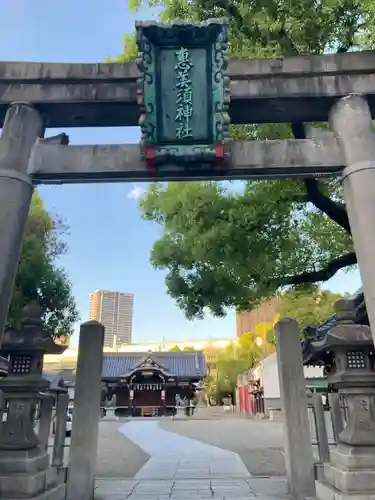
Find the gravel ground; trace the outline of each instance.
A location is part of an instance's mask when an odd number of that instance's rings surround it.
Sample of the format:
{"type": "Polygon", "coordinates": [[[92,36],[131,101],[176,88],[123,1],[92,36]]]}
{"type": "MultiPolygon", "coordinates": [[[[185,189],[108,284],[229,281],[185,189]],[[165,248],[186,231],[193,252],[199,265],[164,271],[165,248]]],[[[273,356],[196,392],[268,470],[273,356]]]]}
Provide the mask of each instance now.
{"type": "Polygon", "coordinates": [[[225,449],[238,453],[253,476],[286,476],[283,447],[282,424],[274,422],[231,418],[232,419],[210,420],[178,420],[160,421],[160,425],[163,429],[225,449]]]}
{"type": "MultiPolygon", "coordinates": [[[[97,459],[97,469],[96,474],[98,478],[133,478],[139,470],[149,459],[149,455],[118,431],[119,427],[123,426],[126,422],[112,422],[100,421],[99,428],[99,435],[97,459]]],[[[69,461],[69,447],[65,447],[64,464],[67,465],[69,461]]],[[[66,439],[66,445],[70,445],[70,439],[66,439]]],[[[51,437],[50,443],[52,446],[53,440],[51,437]]],[[[52,447],[49,449],[52,454],[52,447]]]]}
{"type": "MultiPolygon", "coordinates": [[[[286,472],[283,451],[283,445],[282,428],[280,423],[265,421],[257,421],[239,418],[207,420],[158,420],[159,425],[165,430],[231,451],[238,453],[252,475],[256,477],[285,476],[286,472]]],[[[99,428],[99,437],[97,461],[97,478],[133,478],[138,471],[149,459],[149,455],[117,430],[127,422],[100,421],[99,428]]],[[[69,455],[68,446],[65,450],[65,464],[68,465],[69,455]]],[[[65,443],[69,445],[69,438],[65,443]]]]}
{"type": "Polygon", "coordinates": [[[124,423],[119,424],[114,422],[109,422],[101,421],[100,425],[97,464],[97,477],[113,477],[133,478],[139,470],[149,459],[149,455],[118,431],[118,428],[124,425],[124,423]]]}

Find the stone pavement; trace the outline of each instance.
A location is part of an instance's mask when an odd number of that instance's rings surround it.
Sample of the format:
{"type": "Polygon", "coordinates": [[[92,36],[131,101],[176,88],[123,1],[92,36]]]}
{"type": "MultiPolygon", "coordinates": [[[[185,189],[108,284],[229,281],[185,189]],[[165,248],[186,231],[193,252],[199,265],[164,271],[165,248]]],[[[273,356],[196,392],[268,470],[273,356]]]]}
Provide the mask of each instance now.
{"type": "Polygon", "coordinates": [[[250,473],[242,461],[238,454],[173,433],[160,428],[158,421],[139,421],[129,422],[118,430],[132,441],[149,455],[150,459],[136,474],[136,478],[151,479],[216,478],[222,477],[239,478],[250,477],[250,473]]]}
{"type": "Polygon", "coordinates": [[[241,500],[257,498],[287,498],[286,481],[282,478],[267,479],[253,478],[244,464],[238,454],[161,429],[158,422],[154,420],[133,421],[119,428],[119,431],[132,441],[149,455],[150,459],[138,472],[133,479],[120,480],[98,479],[95,500],[195,500],[212,498],[216,500],[235,499],[241,500]]]}
{"type": "Polygon", "coordinates": [[[282,424],[263,420],[235,419],[196,420],[192,419],[180,420],[159,420],[159,426],[164,430],[193,439],[200,442],[215,446],[221,449],[233,451],[239,455],[253,477],[286,476],[285,459],[283,452],[284,441],[282,424]]]}
{"type": "Polygon", "coordinates": [[[201,499],[226,500],[270,500],[283,499],[288,500],[286,481],[282,478],[255,478],[239,479],[223,478],[207,479],[186,479],[146,480],[142,479],[124,480],[98,480],[96,489],[95,500],[197,500],[201,499]]]}

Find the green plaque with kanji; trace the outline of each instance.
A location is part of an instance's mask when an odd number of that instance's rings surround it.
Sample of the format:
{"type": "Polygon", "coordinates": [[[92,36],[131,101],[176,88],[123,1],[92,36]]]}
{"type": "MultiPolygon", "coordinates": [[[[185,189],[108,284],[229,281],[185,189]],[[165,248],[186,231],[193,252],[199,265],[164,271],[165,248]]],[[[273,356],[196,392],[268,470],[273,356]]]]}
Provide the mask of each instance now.
{"type": "Polygon", "coordinates": [[[138,83],[138,100],[141,110],[140,124],[141,130],[141,151],[149,166],[156,166],[162,164],[202,164],[223,162],[227,153],[225,146],[228,140],[229,116],[228,112],[230,100],[229,78],[226,74],[227,64],[227,24],[223,21],[212,20],[199,24],[180,22],[169,24],[161,24],[154,22],[137,22],[136,27],[139,55],[137,62],[141,74],[138,83]]]}

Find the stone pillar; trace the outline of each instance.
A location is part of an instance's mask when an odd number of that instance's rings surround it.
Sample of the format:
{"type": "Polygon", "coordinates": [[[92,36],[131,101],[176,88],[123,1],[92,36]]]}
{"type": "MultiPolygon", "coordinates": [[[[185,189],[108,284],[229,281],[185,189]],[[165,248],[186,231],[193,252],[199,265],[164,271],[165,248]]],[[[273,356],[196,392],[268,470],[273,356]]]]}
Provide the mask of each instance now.
{"type": "Polygon", "coordinates": [[[55,436],[53,448],[52,465],[56,467],[62,467],[64,464],[64,447],[66,438],[67,416],[67,411],[69,403],[69,395],[61,393],[58,396],[56,405],[55,426],[55,436]]]}
{"type": "Polygon", "coordinates": [[[312,395],[312,400],[314,417],[316,434],[320,461],[324,463],[328,462],[330,457],[330,452],[328,440],[326,424],[325,413],[322,400],[322,396],[316,393],[312,395]]]}
{"type": "Polygon", "coordinates": [[[94,495],[97,449],[100,414],[101,391],[102,391],[101,381],[104,337],[104,326],[95,321],[89,321],[81,325],[79,343],[73,416],[73,422],[68,471],[66,500],[93,500],[94,495]]]}
{"type": "Polygon", "coordinates": [[[43,397],[40,403],[39,427],[38,432],[38,436],[41,446],[44,450],[48,450],[48,444],[50,435],[51,427],[52,416],[53,406],[53,402],[54,398],[52,394],[48,394],[43,397]]]}
{"type": "Polygon", "coordinates": [[[1,237],[0,254],[0,347],[9,307],[11,295],[18,264],[24,230],[28,215],[33,188],[31,180],[26,173],[30,154],[36,139],[42,136],[44,129],[42,119],[38,112],[26,103],[14,103],[7,112],[0,140],[0,233],[1,237]]]}
{"type": "Polygon", "coordinates": [[[275,325],[275,334],[277,349],[277,359],[285,438],[285,457],[289,489],[293,497],[297,500],[302,500],[308,497],[315,497],[315,479],[311,438],[307,407],[306,388],[303,369],[299,327],[296,321],[288,318],[283,318],[275,325]]]}
{"type": "Polygon", "coordinates": [[[335,393],[330,393],[328,396],[329,403],[331,416],[333,433],[336,444],[340,443],[339,442],[339,435],[343,430],[344,426],[339,394],[335,393]]]}
{"type": "Polygon", "coordinates": [[[375,268],[374,264],[375,246],[375,229],[374,225],[375,203],[375,138],[370,111],[366,99],[358,95],[351,95],[340,100],[333,107],[330,114],[330,124],[338,139],[346,166],[342,175],[345,198],[355,251],[357,256],[363,287],[368,316],[372,330],[373,340],[375,333],[375,268]]]}

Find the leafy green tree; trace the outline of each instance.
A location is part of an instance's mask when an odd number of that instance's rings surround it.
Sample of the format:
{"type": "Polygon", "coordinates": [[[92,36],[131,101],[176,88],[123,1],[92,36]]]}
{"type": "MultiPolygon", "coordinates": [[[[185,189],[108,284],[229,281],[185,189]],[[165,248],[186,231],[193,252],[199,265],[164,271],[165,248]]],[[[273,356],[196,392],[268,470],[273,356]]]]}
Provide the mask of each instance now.
{"type": "Polygon", "coordinates": [[[180,347],[177,345],[176,345],[170,349],[169,348],[169,352],[177,352],[181,351],[180,347]]]}
{"type": "Polygon", "coordinates": [[[253,368],[267,355],[275,349],[268,349],[267,341],[261,344],[257,342],[258,337],[256,333],[251,332],[242,335],[237,342],[233,342],[224,349],[219,352],[217,359],[217,379],[216,384],[217,398],[220,399],[225,396],[229,395],[233,396],[236,387],[238,375],[253,368]]]}
{"type": "Polygon", "coordinates": [[[186,184],[170,183],[166,189],[158,184],[153,185],[142,205],[144,217],[164,226],[164,233],[154,246],[151,257],[154,267],[168,269],[166,282],[169,293],[189,318],[196,316],[201,317],[206,306],[214,314],[220,316],[225,312],[225,308],[234,306],[245,309],[251,304],[255,305],[262,299],[273,295],[281,287],[325,278],[317,276],[315,269],[323,269],[330,265],[334,256],[338,258],[352,247],[349,235],[338,227],[332,220],[313,211],[306,202],[298,201],[304,196],[297,182],[275,181],[250,183],[246,185],[243,193],[232,192],[224,186],[213,182],[206,182],[186,184]]]}
{"type": "Polygon", "coordinates": [[[135,34],[131,35],[123,34],[124,53],[119,56],[115,58],[111,58],[109,55],[106,59],[106,62],[111,62],[122,63],[135,60],[137,56],[138,52],[135,34]]]}
{"type": "Polygon", "coordinates": [[[248,365],[245,359],[240,358],[236,352],[235,344],[233,343],[222,351],[218,356],[217,363],[217,368],[216,397],[218,401],[223,397],[229,395],[233,395],[236,387],[237,379],[237,375],[248,369],[248,365]]]}
{"type": "Polygon", "coordinates": [[[194,347],[190,346],[187,346],[183,348],[183,351],[193,351],[195,350],[194,347]]]}
{"type": "Polygon", "coordinates": [[[206,401],[208,401],[210,405],[217,402],[218,391],[217,388],[217,377],[210,374],[208,375],[207,375],[204,381],[204,390],[206,401]]]}
{"type": "Polygon", "coordinates": [[[327,290],[322,290],[317,286],[312,285],[305,287],[298,287],[283,294],[280,304],[280,316],[293,318],[297,321],[302,329],[308,325],[317,325],[327,320],[334,312],[334,307],[336,302],[343,297],[343,294],[334,293],[327,290]]]}
{"type": "Polygon", "coordinates": [[[35,191],[32,200],[23,243],[18,270],[16,277],[8,318],[7,327],[19,328],[23,306],[33,302],[41,306],[44,312],[43,318],[44,326],[52,331],[55,336],[65,336],[73,333],[73,325],[78,319],[78,314],[72,292],[72,287],[64,270],[57,266],[56,261],[67,249],[63,238],[66,228],[61,220],[52,218],[47,212],[37,191],[35,191]]]}
{"type": "Polygon", "coordinates": [[[237,358],[244,361],[246,366],[246,370],[250,369],[254,367],[263,359],[268,355],[268,348],[266,339],[260,339],[263,341],[259,342],[260,338],[256,330],[253,332],[245,333],[240,337],[235,345],[235,353],[237,358]]]}
{"type": "MultiPolygon", "coordinates": [[[[241,192],[225,184],[209,182],[168,184],[153,184],[141,205],[144,218],[160,224],[164,230],[161,238],[154,246],[150,260],[155,267],[167,270],[166,284],[168,291],[188,318],[202,317],[206,308],[219,317],[223,315],[228,307],[246,309],[285,287],[326,281],[339,270],[356,264],[348,219],[340,188],[337,182],[308,179],[303,181],[290,180],[246,182],[241,192]]],[[[332,0],[328,2],[317,2],[310,0],[266,0],[261,2],[254,0],[176,0],[154,1],[149,4],[162,7],[161,20],[204,20],[214,17],[226,17],[229,21],[229,53],[232,58],[267,58],[306,54],[321,54],[328,51],[343,52],[374,47],[375,33],[373,20],[375,9],[375,0],[332,0]]],[[[304,123],[232,127],[232,138],[237,139],[263,139],[305,138],[304,123]]],[[[129,37],[122,60],[129,60],[135,55],[129,37]]],[[[142,4],[142,0],[132,0],[129,5],[136,9],[142,4]]]]}

